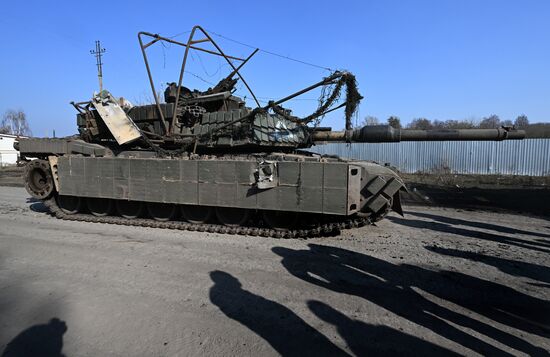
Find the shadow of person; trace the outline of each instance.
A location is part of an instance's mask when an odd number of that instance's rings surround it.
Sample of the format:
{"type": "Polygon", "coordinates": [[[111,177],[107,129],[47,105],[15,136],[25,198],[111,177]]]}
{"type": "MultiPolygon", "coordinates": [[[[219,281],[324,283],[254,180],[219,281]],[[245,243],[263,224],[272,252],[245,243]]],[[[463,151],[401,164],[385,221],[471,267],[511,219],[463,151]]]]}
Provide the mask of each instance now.
{"type": "Polygon", "coordinates": [[[549,336],[550,307],[548,302],[535,298],[499,284],[457,273],[446,271],[437,272],[411,265],[404,264],[398,265],[376,258],[344,249],[313,244],[309,244],[310,250],[296,250],[280,247],[272,248],[273,252],[282,257],[282,264],[293,275],[313,284],[338,292],[361,297],[397,315],[434,332],[471,350],[484,355],[512,355],[467,331],[471,330],[495,340],[504,345],[531,355],[549,355],[547,351],[518,337],[522,333],[509,333],[494,327],[492,323],[486,323],[472,317],[468,314],[459,313],[436,303],[421,294],[419,289],[431,295],[477,313],[482,316],[515,329],[546,337],[549,336]],[[456,326],[463,326],[466,330],[461,330],[456,326]]]}
{"type": "Polygon", "coordinates": [[[223,271],[211,271],[210,276],[214,283],[209,294],[211,302],[217,306],[228,317],[240,323],[264,339],[280,354],[284,356],[350,356],[335,345],[321,333],[314,329],[288,308],[278,303],[244,290],[238,279],[223,271]]]}
{"type": "Polygon", "coordinates": [[[550,238],[550,234],[548,234],[523,230],[485,222],[480,222],[468,220],[459,219],[454,217],[442,216],[429,213],[421,212],[413,212],[407,211],[406,214],[415,216],[420,217],[432,219],[440,222],[449,224],[454,225],[462,225],[471,227],[491,230],[503,233],[512,234],[517,234],[528,235],[546,238],[550,238]]]}
{"type": "Polygon", "coordinates": [[[493,266],[501,271],[510,275],[525,277],[545,283],[550,283],[550,268],[545,266],[514,260],[506,259],[478,253],[452,249],[443,248],[434,246],[426,246],[425,249],[438,254],[454,257],[467,259],[493,266]]]}
{"type": "Polygon", "coordinates": [[[308,301],[308,306],[313,313],[322,320],[335,326],[340,334],[354,354],[358,356],[377,355],[404,355],[427,356],[457,356],[460,355],[447,349],[421,339],[386,326],[368,324],[361,321],[352,319],[320,301],[308,301]]]}
{"type": "Polygon", "coordinates": [[[32,211],[39,213],[44,213],[49,212],[49,211],[48,207],[42,202],[40,201],[32,203],[30,206],[29,206],[32,211]]]}
{"type": "Polygon", "coordinates": [[[57,318],[53,318],[46,324],[35,325],[23,331],[8,343],[1,357],[21,357],[25,356],[34,357],[63,357],[62,351],[63,343],[63,335],[67,330],[67,326],[65,322],[57,318]]]}
{"type": "Polygon", "coordinates": [[[498,243],[507,244],[538,251],[546,253],[550,253],[550,245],[543,242],[532,241],[528,240],[490,233],[458,227],[446,223],[425,221],[410,219],[405,219],[393,216],[389,216],[386,218],[394,223],[413,228],[422,228],[440,232],[461,235],[468,238],[475,238],[498,243]]]}

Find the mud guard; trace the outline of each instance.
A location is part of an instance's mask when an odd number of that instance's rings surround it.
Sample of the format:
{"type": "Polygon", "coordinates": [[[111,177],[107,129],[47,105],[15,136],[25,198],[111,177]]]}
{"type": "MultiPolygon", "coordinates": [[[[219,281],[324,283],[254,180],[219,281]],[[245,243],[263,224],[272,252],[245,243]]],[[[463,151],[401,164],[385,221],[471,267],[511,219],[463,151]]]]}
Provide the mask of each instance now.
{"type": "Polygon", "coordinates": [[[400,191],[402,190],[400,190],[396,192],[393,197],[392,207],[391,207],[393,211],[394,211],[403,217],[404,217],[404,214],[401,203],[400,191]]]}

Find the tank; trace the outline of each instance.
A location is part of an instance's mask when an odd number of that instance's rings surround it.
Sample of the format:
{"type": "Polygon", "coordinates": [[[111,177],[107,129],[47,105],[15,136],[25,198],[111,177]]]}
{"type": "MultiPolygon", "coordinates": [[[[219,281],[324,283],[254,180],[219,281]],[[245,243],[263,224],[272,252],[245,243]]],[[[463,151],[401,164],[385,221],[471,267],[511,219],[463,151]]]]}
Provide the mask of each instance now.
{"type": "Polygon", "coordinates": [[[246,58],[228,56],[201,26],[194,26],[186,43],[141,31],[138,36],[155,103],[137,107],[105,90],[94,94],[91,100],[72,104],[77,110],[78,135],[61,139],[41,138],[20,139],[15,145],[23,158],[28,158],[24,177],[26,189],[31,196],[44,202],[53,214],[60,219],[153,227],[287,238],[338,234],[342,230],[373,223],[383,218],[392,210],[402,215],[400,192],[406,189],[403,180],[390,168],[376,163],[315,154],[306,149],[327,142],[382,142],[452,140],[507,140],[524,138],[525,132],[513,128],[452,130],[405,130],[383,125],[353,128],[351,119],[361,99],[353,73],[336,71],[319,82],[279,100],[261,105],[239,71],[258,50],[246,58]],[[185,50],[178,82],[168,84],[164,92],[164,101],[157,95],[146,52],[149,46],[162,41],[182,46],[185,50]],[[216,85],[203,91],[190,89],[182,85],[189,51],[199,51],[224,58],[233,70],[216,85]],[[325,87],[324,96],[316,111],[305,117],[294,116],[291,110],[280,106],[285,102],[319,87],[325,87]],[[342,108],[344,113],[344,130],[336,131],[320,126],[320,119],[327,113],[342,108]],[[248,107],[243,99],[234,95],[234,87],[239,80],[249,89],[257,107],[248,107]],[[216,50],[209,50],[197,44],[210,42],[216,50]],[[203,35],[200,39],[193,38],[197,32],[203,35]],[[339,99],[345,91],[345,99],[339,99]]]}

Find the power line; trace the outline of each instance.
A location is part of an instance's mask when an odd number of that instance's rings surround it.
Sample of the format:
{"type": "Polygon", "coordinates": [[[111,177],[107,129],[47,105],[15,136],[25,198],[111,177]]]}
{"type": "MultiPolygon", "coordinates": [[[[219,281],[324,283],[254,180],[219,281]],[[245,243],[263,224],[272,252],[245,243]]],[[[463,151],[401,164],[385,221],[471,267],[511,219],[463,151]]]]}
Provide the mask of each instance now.
{"type": "MultiPolygon", "coordinates": [[[[288,56],[279,54],[271,51],[265,50],[260,48],[259,51],[275,56],[289,60],[306,65],[325,70],[333,72],[335,70],[330,68],[304,61],[298,59],[292,58],[288,56]]],[[[208,30],[208,32],[226,40],[254,49],[258,48],[258,47],[247,44],[237,40],[232,39],[218,33],[208,30]]]]}
{"type": "Polygon", "coordinates": [[[215,86],[216,84],[209,81],[203,78],[192,72],[185,70],[184,72],[189,74],[206,83],[210,85],[211,85],[215,86]]]}
{"type": "Polygon", "coordinates": [[[182,35],[187,34],[191,32],[190,30],[182,32],[181,32],[177,34],[167,38],[172,39],[173,39],[182,35]]]}

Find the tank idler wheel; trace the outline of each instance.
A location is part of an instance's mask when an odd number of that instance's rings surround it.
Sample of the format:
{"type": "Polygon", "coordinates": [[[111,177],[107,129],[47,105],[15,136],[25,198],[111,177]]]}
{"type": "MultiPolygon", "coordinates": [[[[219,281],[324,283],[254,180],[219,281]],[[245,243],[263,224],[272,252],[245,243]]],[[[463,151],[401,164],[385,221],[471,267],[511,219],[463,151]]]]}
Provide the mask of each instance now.
{"type": "Polygon", "coordinates": [[[111,214],[113,209],[113,205],[112,200],[104,198],[87,198],[86,201],[88,209],[92,215],[101,217],[102,216],[106,216],[111,214]]]}
{"type": "Polygon", "coordinates": [[[57,201],[58,205],[61,210],[62,211],[67,214],[75,214],[79,212],[81,208],[81,205],[82,201],[80,197],[74,196],[61,195],[57,196],[57,201]]]}
{"type": "Polygon", "coordinates": [[[213,208],[209,206],[189,205],[182,205],[181,208],[182,215],[185,220],[190,223],[199,224],[207,222],[211,217],[213,212],[213,208]]]}
{"type": "Polygon", "coordinates": [[[245,224],[249,219],[250,215],[250,211],[247,209],[236,208],[226,207],[218,207],[214,210],[216,211],[216,216],[220,223],[226,226],[241,226],[245,224]]]}
{"type": "Polygon", "coordinates": [[[130,219],[134,219],[139,217],[143,214],[144,204],[138,201],[118,200],[116,203],[116,207],[118,212],[122,217],[130,219]]]}
{"type": "Polygon", "coordinates": [[[50,196],[54,190],[54,184],[49,162],[45,160],[35,159],[28,163],[25,170],[25,188],[30,195],[38,199],[44,199],[50,196]]]}
{"type": "Polygon", "coordinates": [[[167,203],[153,202],[149,202],[151,203],[147,203],[147,209],[149,216],[155,220],[160,221],[169,221],[175,219],[177,210],[176,209],[176,205],[167,203]]]}
{"type": "Polygon", "coordinates": [[[267,210],[263,212],[263,219],[266,224],[271,228],[278,230],[285,230],[294,228],[297,224],[298,220],[298,214],[295,212],[279,211],[275,211],[267,210]]]}

